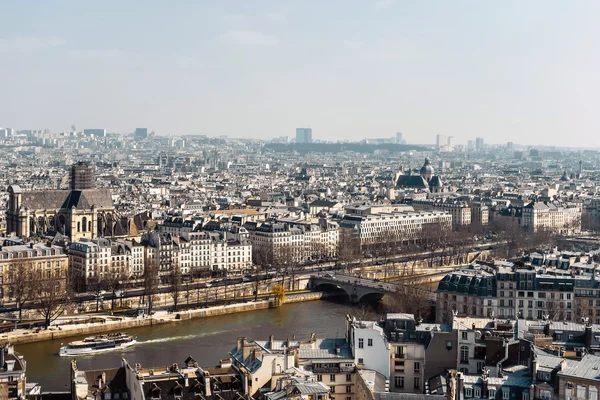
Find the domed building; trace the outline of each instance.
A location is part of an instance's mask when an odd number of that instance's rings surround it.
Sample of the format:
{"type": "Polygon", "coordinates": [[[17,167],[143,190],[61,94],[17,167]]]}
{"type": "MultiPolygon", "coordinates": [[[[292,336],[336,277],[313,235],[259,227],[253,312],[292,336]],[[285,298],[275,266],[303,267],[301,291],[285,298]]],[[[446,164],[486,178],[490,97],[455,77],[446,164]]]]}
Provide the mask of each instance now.
{"type": "Polygon", "coordinates": [[[430,163],[430,161],[428,157],[427,158],[426,156],[424,165],[421,167],[420,172],[421,177],[427,182],[429,183],[434,175],[434,170],[430,163]]]}
{"type": "Polygon", "coordinates": [[[410,167],[405,174],[398,175],[396,181],[396,187],[398,188],[419,189],[427,191],[428,190],[435,193],[443,192],[444,190],[441,178],[438,176],[434,175],[434,169],[431,164],[429,158],[425,158],[424,165],[421,167],[419,175],[412,175],[410,167]]]}

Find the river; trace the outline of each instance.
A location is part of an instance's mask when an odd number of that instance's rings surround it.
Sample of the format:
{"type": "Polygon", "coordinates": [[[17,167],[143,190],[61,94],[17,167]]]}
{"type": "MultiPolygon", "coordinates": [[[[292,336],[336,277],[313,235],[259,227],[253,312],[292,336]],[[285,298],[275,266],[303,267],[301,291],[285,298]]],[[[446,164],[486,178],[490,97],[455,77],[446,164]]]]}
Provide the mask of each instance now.
{"type": "MultiPolygon", "coordinates": [[[[138,344],[126,350],[76,358],[78,366],[81,370],[118,367],[122,356],[131,364],[140,363],[143,367],[156,366],[166,366],[175,363],[181,364],[188,356],[192,356],[203,366],[214,366],[235,346],[237,337],[245,336],[250,340],[267,340],[272,333],[276,339],[290,338],[295,334],[297,339],[308,339],[313,331],[319,337],[344,337],[344,315],[358,311],[348,304],[331,301],[312,301],[303,303],[286,304],[282,307],[201,319],[196,319],[174,323],[131,329],[127,333],[137,336],[138,344]]],[[[16,351],[21,353],[27,362],[27,381],[41,383],[43,391],[53,391],[64,390],[69,386],[71,357],[61,357],[57,355],[61,341],[57,340],[16,345],[16,351]]],[[[71,337],[62,341],[71,341],[82,339],[84,337],[71,337]]]]}

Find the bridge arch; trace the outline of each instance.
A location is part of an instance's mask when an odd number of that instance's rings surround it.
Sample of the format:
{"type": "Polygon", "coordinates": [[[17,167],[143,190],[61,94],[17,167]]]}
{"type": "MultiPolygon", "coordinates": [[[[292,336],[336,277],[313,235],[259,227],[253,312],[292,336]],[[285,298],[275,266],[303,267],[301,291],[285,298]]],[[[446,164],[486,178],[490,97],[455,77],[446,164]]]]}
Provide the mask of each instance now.
{"type": "Polygon", "coordinates": [[[376,303],[382,300],[385,295],[385,293],[381,292],[368,292],[370,293],[365,293],[360,297],[357,300],[358,303],[376,303]]]}
{"type": "Polygon", "coordinates": [[[347,292],[344,288],[339,286],[332,283],[319,283],[312,289],[315,291],[320,291],[332,293],[336,293],[340,295],[344,295],[349,298],[351,298],[351,294],[347,292]]]}

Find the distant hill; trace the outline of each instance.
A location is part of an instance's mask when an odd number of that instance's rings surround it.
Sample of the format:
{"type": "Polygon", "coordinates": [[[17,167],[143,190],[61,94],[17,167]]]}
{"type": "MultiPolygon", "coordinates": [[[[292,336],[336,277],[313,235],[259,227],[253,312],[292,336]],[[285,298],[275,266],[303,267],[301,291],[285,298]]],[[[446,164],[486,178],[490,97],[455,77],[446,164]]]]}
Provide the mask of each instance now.
{"type": "Polygon", "coordinates": [[[289,144],[279,143],[268,143],[263,148],[263,150],[281,153],[287,152],[310,153],[338,153],[348,151],[360,153],[372,153],[376,150],[386,150],[392,152],[419,151],[425,151],[430,150],[426,147],[413,145],[387,144],[372,144],[350,143],[302,143],[298,144],[294,143],[289,144]]]}

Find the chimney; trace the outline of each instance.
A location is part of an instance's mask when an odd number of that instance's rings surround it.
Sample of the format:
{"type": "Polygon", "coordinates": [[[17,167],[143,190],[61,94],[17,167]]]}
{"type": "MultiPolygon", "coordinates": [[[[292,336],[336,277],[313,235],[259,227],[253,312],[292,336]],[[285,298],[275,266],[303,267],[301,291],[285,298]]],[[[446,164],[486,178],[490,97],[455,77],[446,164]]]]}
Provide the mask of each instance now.
{"type": "Polygon", "coordinates": [[[584,341],[585,347],[589,349],[592,345],[592,328],[591,324],[588,319],[585,323],[584,332],[584,341]]]}
{"type": "Polygon", "coordinates": [[[273,350],[274,336],[275,335],[270,335],[269,337],[269,341],[271,350],[273,350]]]}
{"type": "Polygon", "coordinates": [[[5,346],[1,346],[3,347],[0,347],[0,370],[4,369],[5,359],[5,346]]]}
{"type": "Polygon", "coordinates": [[[206,373],[204,378],[204,382],[205,396],[208,397],[212,395],[211,390],[210,375],[207,373],[206,373]]]}
{"type": "Polygon", "coordinates": [[[243,347],[245,342],[245,338],[243,337],[238,337],[237,340],[237,350],[239,351],[243,350],[243,347]]]}

